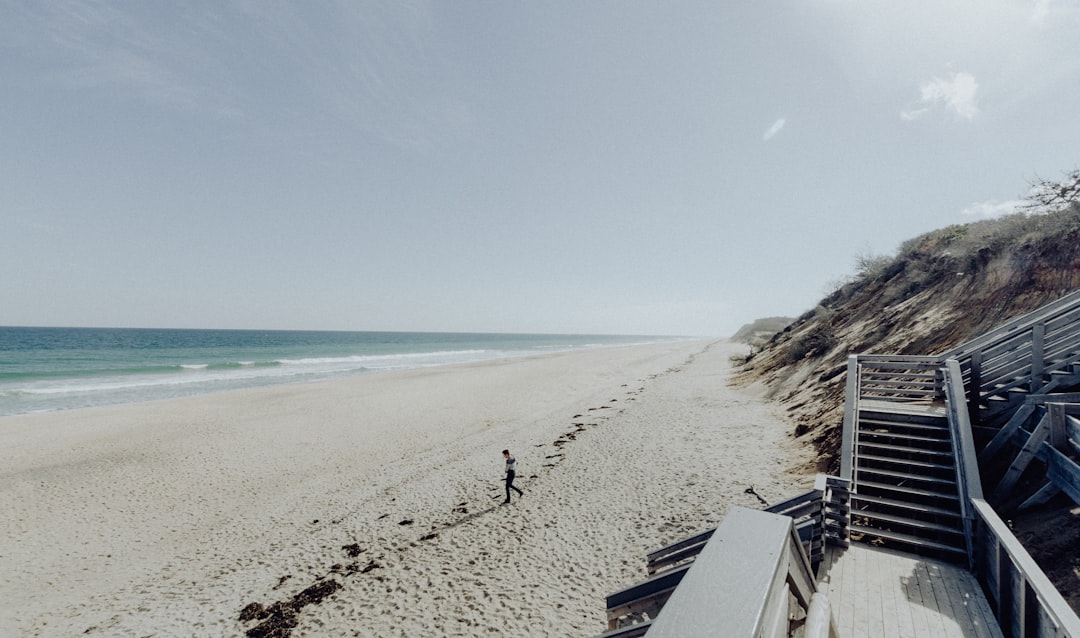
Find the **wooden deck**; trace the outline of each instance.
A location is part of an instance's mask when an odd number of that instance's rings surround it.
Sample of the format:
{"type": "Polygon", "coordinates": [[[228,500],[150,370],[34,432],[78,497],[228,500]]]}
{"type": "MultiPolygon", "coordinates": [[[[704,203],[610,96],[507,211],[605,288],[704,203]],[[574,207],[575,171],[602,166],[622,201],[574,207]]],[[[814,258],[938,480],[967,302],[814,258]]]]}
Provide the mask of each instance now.
{"type": "Polygon", "coordinates": [[[840,638],[1000,638],[1002,632],[974,576],[958,566],[889,550],[877,549],[853,542],[849,548],[829,547],[819,570],[819,590],[827,593],[840,638]]]}

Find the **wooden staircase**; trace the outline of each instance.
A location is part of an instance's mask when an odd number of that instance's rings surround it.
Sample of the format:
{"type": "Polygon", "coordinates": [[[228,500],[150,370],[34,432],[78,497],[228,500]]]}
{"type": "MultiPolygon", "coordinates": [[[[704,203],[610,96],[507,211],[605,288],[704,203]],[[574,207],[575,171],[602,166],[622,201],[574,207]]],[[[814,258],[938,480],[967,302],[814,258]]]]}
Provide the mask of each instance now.
{"type": "MultiPolygon", "coordinates": [[[[1051,401],[1075,401],[1080,385],[1080,291],[1076,291],[947,352],[929,356],[862,354],[849,357],[840,476],[852,480],[850,529],[852,540],[953,561],[972,561],[973,489],[982,499],[978,466],[1015,443],[1017,437],[1034,442],[1011,465],[995,491],[997,501],[1011,488],[1047,432],[1033,429],[1042,404],[1051,401]]],[[[994,467],[988,475],[999,475],[994,467]]]]}
{"type": "Polygon", "coordinates": [[[958,562],[968,560],[953,447],[947,417],[941,408],[904,406],[899,410],[859,409],[853,467],[856,492],[851,495],[851,532],[853,540],[958,562]]]}

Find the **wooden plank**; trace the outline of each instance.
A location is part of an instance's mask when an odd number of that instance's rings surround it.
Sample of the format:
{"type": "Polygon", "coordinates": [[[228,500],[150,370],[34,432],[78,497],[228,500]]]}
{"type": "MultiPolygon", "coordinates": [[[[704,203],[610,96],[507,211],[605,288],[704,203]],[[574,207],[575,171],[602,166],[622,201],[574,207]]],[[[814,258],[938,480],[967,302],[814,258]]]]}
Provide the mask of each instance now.
{"type": "Polygon", "coordinates": [[[855,612],[855,606],[857,595],[854,589],[855,568],[853,556],[854,548],[850,547],[841,554],[842,558],[840,567],[841,579],[840,603],[842,615],[838,627],[842,626],[841,633],[846,636],[853,635],[853,631],[855,612]]]}
{"type": "Polygon", "coordinates": [[[1024,471],[1035,457],[1038,449],[1047,438],[1049,431],[1049,418],[1045,414],[1012,463],[1007,471],[992,493],[990,498],[991,502],[1000,502],[1016,485],[1024,471]]]}
{"type": "Polygon", "coordinates": [[[965,387],[974,388],[972,392],[968,393],[968,408],[969,414],[974,415],[977,420],[979,413],[979,405],[981,401],[981,392],[977,390],[981,385],[982,374],[981,370],[982,364],[982,357],[981,352],[974,352],[970,358],[970,362],[969,379],[965,387]]]}
{"type": "Polygon", "coordinates": [[[855,451],[854,443],[857,424],[857,415],[859,407],[859,365],[857,356],[849,356],[848,360],[845,395],[840,462],[841,462],[840,478],[851,480],[853,476],[852,472],[854,467],[853,458],[855,451]]]}
{"type": "Polygon", "coordinates": [[[911,607],[911,603],[904,594],[904,580],[893,573],[892,569],[887,564],[883,564],[881,570],[882,576],[889,585],[888,589],[895,615],[895,623],[897,630],[897,635],[901,638],[917,638],[911,607]]]}
{"type": "Polygon", "coordinates": [[[927,603],[929,613],[928,618],[933,635],[951,638],[956,635],[956,622],[948,622],[945,612],[949,609],[949,602],[941,581],[939,571],[941,566],[927,561],[918,561],[915,567],[920,579],[920,587],[924,592],[924,599],[927,603]],[[926,591],[927,587],[930,592],[929,599],[927,599],[926,591]],[[926,587],[922,587],[925,581],[926,587]]]}
{"type": "Polygon", "coordinates": [[[1047,478],[1070,497],[1076,504],[1080,505],[1080,466],[1059,451],[1049,446],[1045,446],[1048,454],[1047,478]]]}
{"type": "Polygon", "coordinates": [[[1024,400],[1024,405],[1044,405],[1051,402],[1067,404],[1074,403],[1080,403],[1080,393],[1040,393],[1028,396],[1024,400]]]}
{"type": "Polygon", "coordinates": [[[652,620],[635,624],[606,632],[594,637],[597,638],[638,638],[645,636],[652,623],[652,620]]]}
{"type": "Polygon", "coordinates": [[[909,607],[917,636],[932,636],[931,624],[927,607],[931,592],[927,591],[924,595],[923,589],[927,584],[921,583],[917,571],[911,570],[905,575],[900,577],[905,581],[905,593],[910,603],[909,607]]]}
{"type": "Polygon", "coordinates": [[[1040,323],[1032,326],[1032,355],[1033,359],[1032,368],[1032,375],[1033,381],[1037,381],[1044,374],[1045,364],[1045,359],[1044,342],[1046,331],[1046,327],[1045,323],[1040,323]]]}
{"type": "Polygon", "coordinates": [[[1066,421],[1066,439],[1074,455],[1080,456],[1080,419],[1075,419],[1069,416],[1066,421]]]}
{"type": "Polygon", "coordinates": [[[986,463],[990,461],[1011,441],[1014,434],[1029,419],[1036,409],[1034,405],[1026,404],[1016,410],[1008,421],[978,455],[979,463],[986,463]]]}
{"type": "Polygon", "coordinates": [[[981,613],[977,609],[976,601],[971,598],[972,586],[968,583],[972,580],[969,573],[955,568],[942,568],[941,575],[943,587],[952,611],[950,615],[954,618],[963,630],[963,635],[978,638],[990,638],[991,636],[981,617],[981,613]]]}
{"type": "Polygon", "coordinates": [[[964,344],[940,354],[942,358],[951,357],[958,358],[984,348],[1010,334],[1021,331],[1036,322],[1052,323],[1056,320],[1060,322],[1069,320],[1061,318],[1071,316],[1070,313],[1075,312],[1080,303],[1080,291],[1075,291],[1036,310],[1021,316],[964,344]]]}
{"type": "MultiPolygon", "coordinates": [[[[812,587],[808,564],[793,532],[793,521],[785,516],[733,506],[673,593],[649,630],[649,638],[701,638],[718,635],[763,635],[758,632],[776,615],[778,601],[781,612],[786,612],[789,569],[800,569],[812,587]]],[[[809,601],[812,592],[802,591],[799,598],[809,601]]],[[[791,582],[798,583],[800,578],[790,578],[791,582]]]]}
{"type": "Polygon", "coordinates": [[[1065,427],[1067,417],[1065,412],[1063,403],[1055,402],[1046,404],[1049,420],[1049,429],[1048,442],[1050,446],[1058,450],[1065,450],[1067,446],[1065,427]]]}
{"type": "MultiPolygon", "coordinates": [[[[972,505],[988,531],[1001,545],[999,565],[1000,572],[999,580],[1008,581],[1008,571],[1022,572],[1037,593],[1037,598],[1050,615],[1062,626],[1067,636],[1080,636],[1080,619],[1068,604],[990,505],[981,499],[972,499],[972,505]]],[[[999,617],[1005,613],[1004,607],[1011,607],[1011,601],[999,601],[999,617]]],[[[1002,593],[1007,596],[1008,587],[1002,582],[1002,593]]]]}
{"type": "Polygon", "coordinates": [[[1061,488],[1052,482],[1047,482],[1038,490],[1017,508],[1017,512],[1022,512],[1039,506],[1044,504],[1061,492],[1061,488]]]}
{"type": "MultiPolygon", "coordinates": [[[[897,604],[895,591],[898,579],[891,578],[891,571],[888,567],[886,557],[883,553],[873,551],[873,573],[877,577],[873,579],[875,584],[871,594],[880,600],[880,635],[884,638],[901,638],[901,630],[902,618],[897,604]]],[[[906,619],[910,625],[910,613],[906,619]]]]}
{"type": "Polygon", "coordinates": [[[852,592],[856,601],[856,611],[852,631],[854,636],[869,636],[869,620],[867,612],[873,603],[870,599],[868,585],[866,563],[870,557],[870,553],[863,551],[853,553],[852,558],[857,559],[854,563],[855,571],[852,592]]]}
{"type": "Polygon", "coordinates": [[[681,551],[686,548],[708,540],[714,532],[716,528],[712,528],[695,535],[653,551],[647,554],[646,558],[649,563],[657,559],[676,552],[681,551]]]}
{"type": "Polygon", "coordinates": [[[646,580],[608,595],[606,599],[606,606],[610,613],[634,602],[649,599],[670,590],[679,584],[691,566],[685,565],[654,576],[646,580]]]}
{"type": "Polygon", "coordinates": [[[869,398],[860,400],[859,404],[860,412],[865,413],[873,412],[894,415],[908,415],[920,417],[946,417],[946,408],[941,403],[925,404],[917,404],[869,398]]]}

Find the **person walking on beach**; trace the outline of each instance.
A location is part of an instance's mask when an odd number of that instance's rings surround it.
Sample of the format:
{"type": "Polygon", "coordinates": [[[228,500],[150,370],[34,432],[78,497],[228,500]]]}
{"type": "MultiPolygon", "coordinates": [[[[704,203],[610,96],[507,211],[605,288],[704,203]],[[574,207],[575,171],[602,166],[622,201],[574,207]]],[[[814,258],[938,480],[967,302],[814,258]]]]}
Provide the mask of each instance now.
{"type": "Polygon", "coordinates": [[[513,485],[516,474],[516,459],[510,454],[509,450],[503,450],[502,453],[506,461],[506,475],[505,479],[506,493],[506,498],[503,504],[510,504],[511,489],[515,490],[518,494],[520,499],[523,494],[522,490],[513,485]]]}

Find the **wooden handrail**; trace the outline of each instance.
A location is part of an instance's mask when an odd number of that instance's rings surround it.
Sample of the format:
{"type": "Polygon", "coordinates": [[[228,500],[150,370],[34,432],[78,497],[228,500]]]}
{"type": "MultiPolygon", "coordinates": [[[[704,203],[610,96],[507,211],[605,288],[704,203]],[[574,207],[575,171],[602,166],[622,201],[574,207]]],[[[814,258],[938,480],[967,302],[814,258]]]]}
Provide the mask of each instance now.
{"type": "Polygon", "coordinates": [[[959,362],[954,359],[948,359],[944,369],[944,373],[947,408],[947,418],[954,443],[953,448],[960,499],[961,510],[969,567],[974,567],[975,540],[973,536],[974,530],[974,516],[970,503],[971,499],[982,499],[983,495],[980,475],[959,362]]]}
{"type": "Polygon", "coordinates": [[[695,638],[709,636],[766,636],[789,635],[790,624],[795,615],[792,603],[805,614],[809,612],[816,589],[816,580],[790,517],[735,506],[724,519],[649,629],[648,638],[695,638]]]}
{"type": "Polygon", "coordinates": [[[856,354],[848,357],[841,448],[841,462],[840,477],[849,481],[853,479],[853,456],[855,448],[855,438],[857,426],[859,395],[859,358],[856,354]]]}
{"type": "Polygon", "coordinates": [[[1017,318],[965,343],[937,355],[939,361],[951,358],[960,359],[966,358],[972,352],[985,349],[989,345],[1007,339],[1012,335],[1029,328],[1036,323],[1042,322],[1080,306],[1080,290],[1076,290],[1051,303],[1045,305],[1036,310],[1017,318]]]}
{"type": "Polygon", "coordinates": [[[978,541],[975,572],[994,607],[1004,635],[1010,638],[1047,635],[1065,638],[1080,638],[1080,619],[990,505],[980,497],[971,501],[980,529],[976,536],[978,541]]]}

